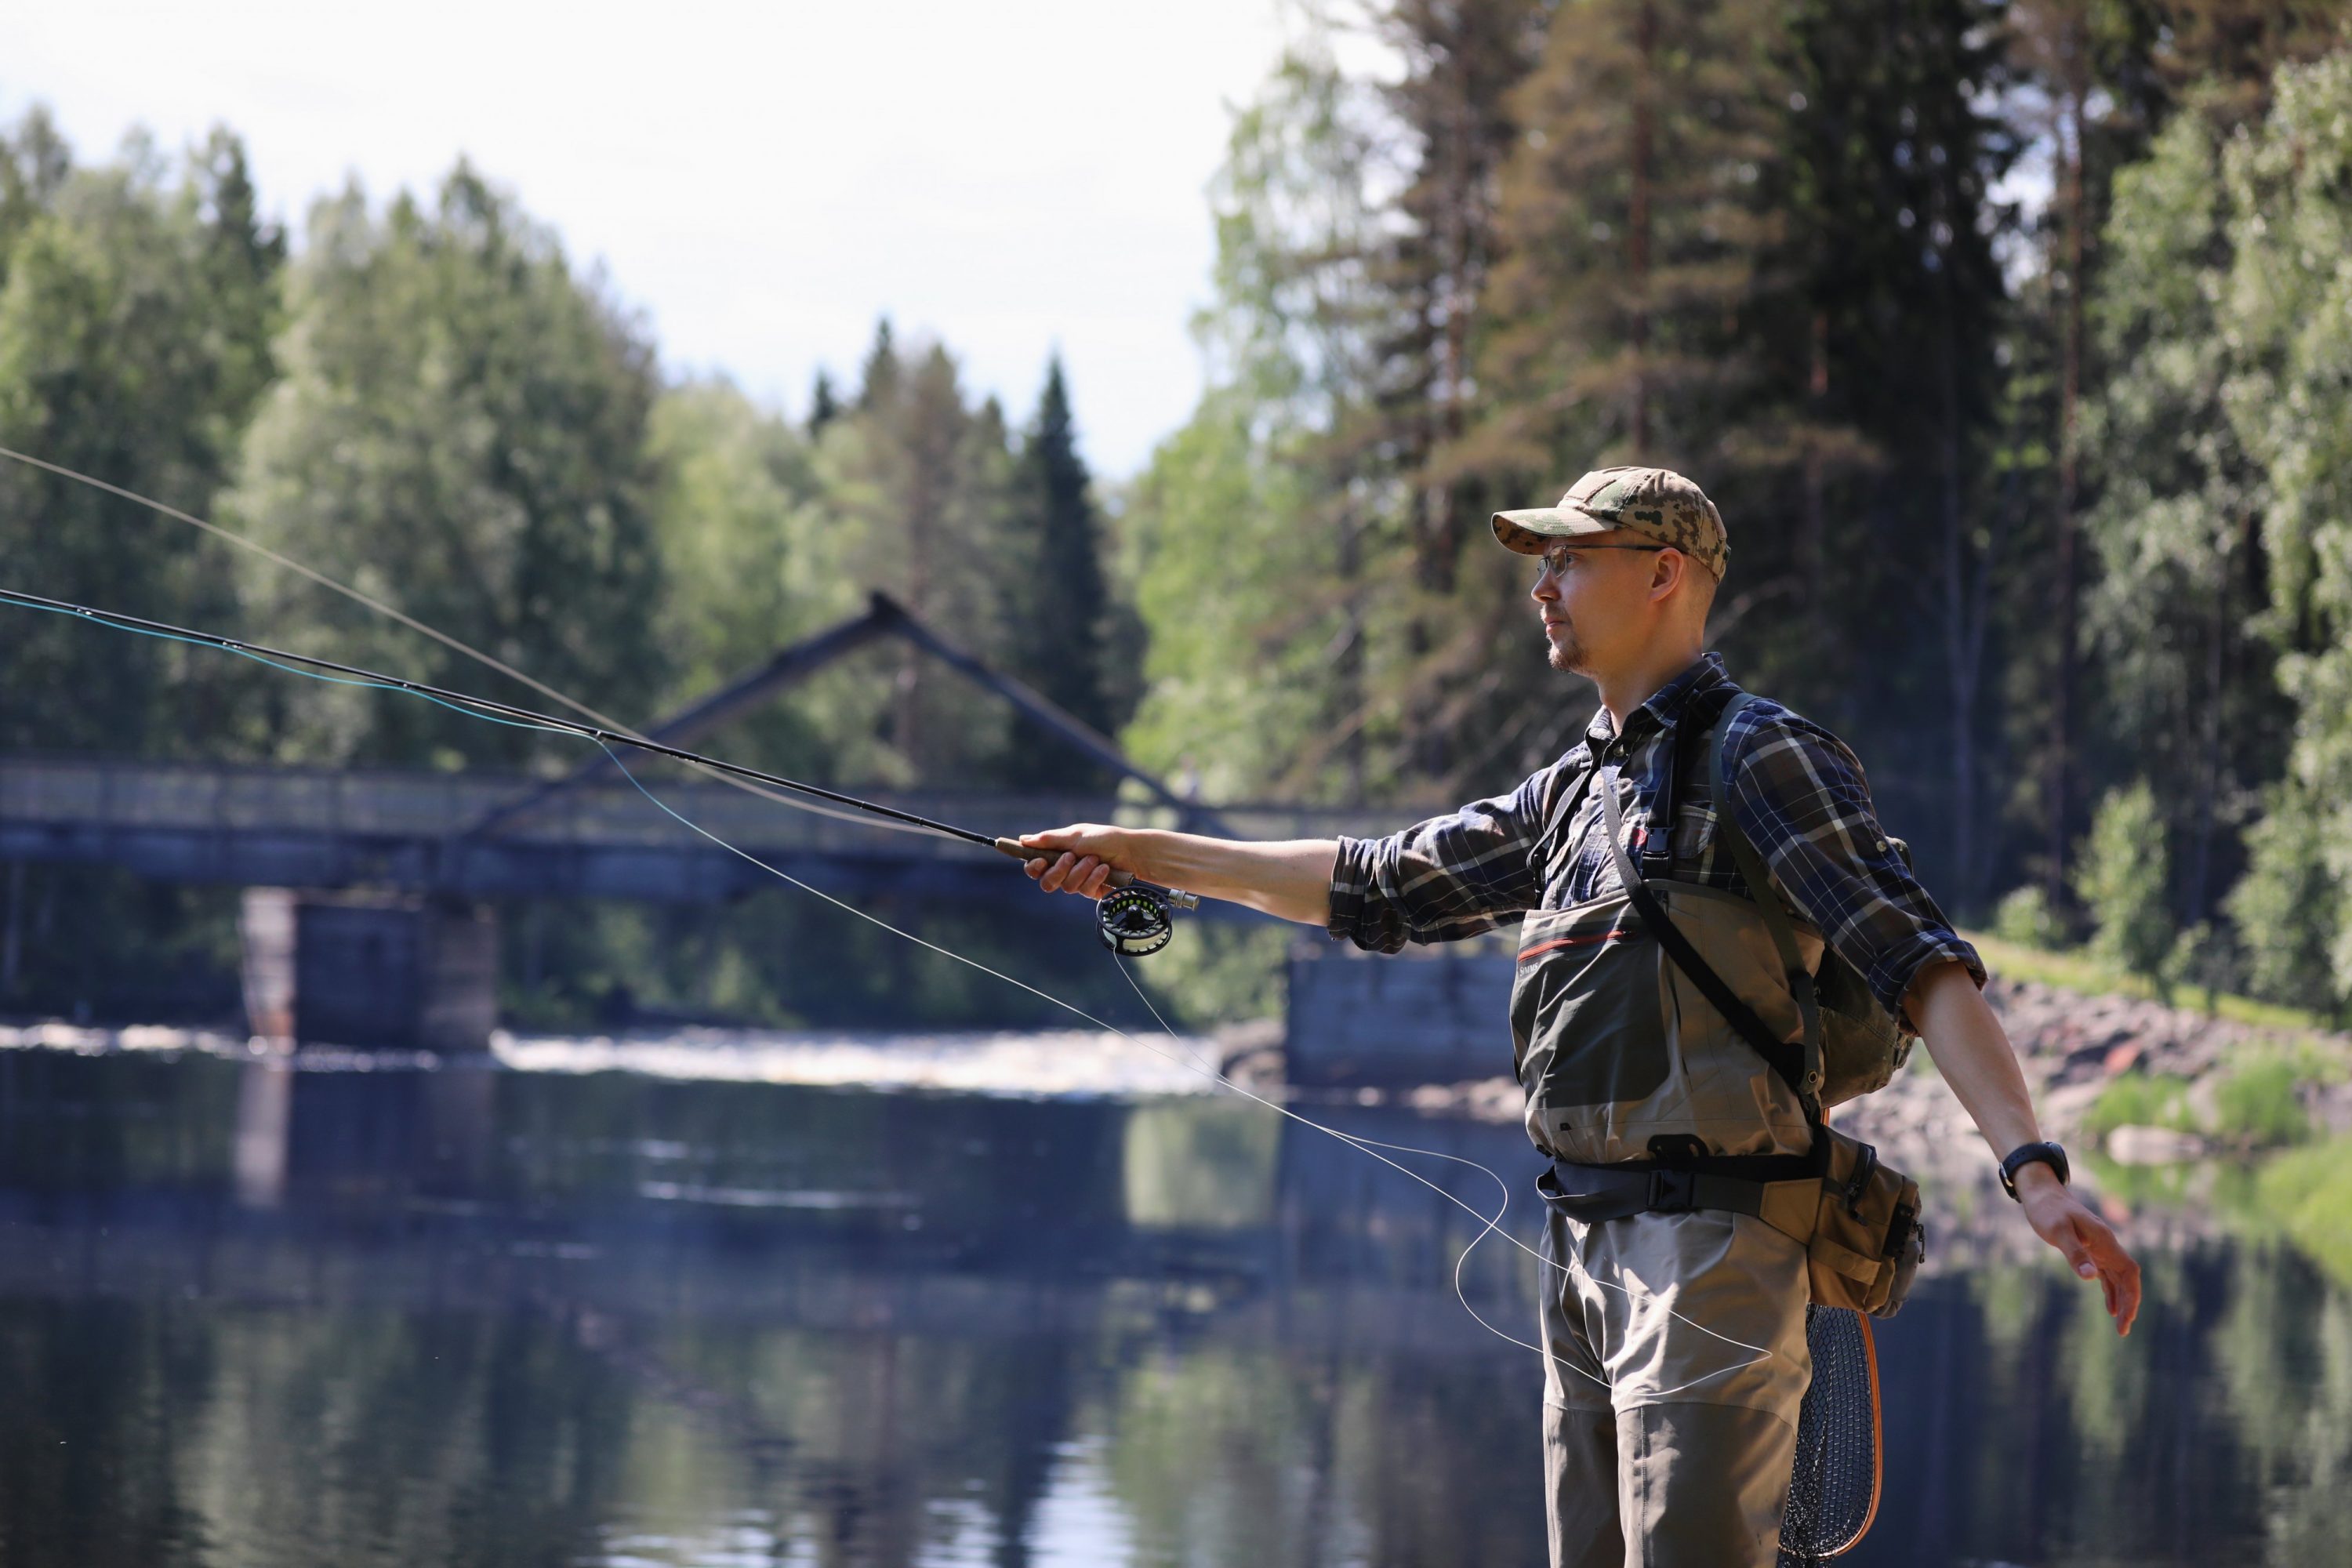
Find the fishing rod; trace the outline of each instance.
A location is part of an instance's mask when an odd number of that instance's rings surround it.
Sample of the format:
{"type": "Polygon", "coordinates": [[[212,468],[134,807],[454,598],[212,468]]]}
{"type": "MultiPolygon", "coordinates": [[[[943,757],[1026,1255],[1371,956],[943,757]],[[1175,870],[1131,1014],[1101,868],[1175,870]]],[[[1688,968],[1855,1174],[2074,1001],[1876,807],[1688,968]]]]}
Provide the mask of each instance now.
{"type": "MultiPolygon", "coordinates": [[[[845,805],[898,831],[929,831],[984,845],[1024,859],[1036,858],[1013,840],[1001,840],[853,797],[659,744],[614,729],[616,721],[528,674],[381,600],[245,535],[163,502],[57,463],[0,446],[0,457],[122,499],[251,552],[509,678],[598,723],[584,724],[250,643],[0,588],[0,603],[72,616],[134,633],[223,649],[306,678],[402,690],[484,721],[577,734],[596,742],[649,804],[717,847],[842,911],[951,962],[965,965],[1202,1075],[1275,1115],[1330,1137],[1412,1180],[1482,1223],[1479,1231],[1456,1257],[1454,1286],[1464,1310],[1488,1333],[1542,1357],[1545,1348],[1499,1329],[1470,1306],[1462,1280],[1471,1253],[1487,1236],[1496,1236],[1550,1274],[1566,1275],[1565,1266],[1504,1228],[1511,1185],[1494,1169],[1463,1155],[1360,1137],[1304,1116],[1187,1054],[1178,1058],[1045,990],[897,926],[797,879],[680,814],[639,781],[611,748],[614,741],[688,762],[750,793],[819,815],[836,816],[834,810],[771,793],[771,785],[845,805]],[[1383,1149],[1474,1168],[1495,1183],[1501,1201],[1493,1215],[1482,1213],[1459,1195],[1382,1152],[1383,1149]]],[[[1197,909],[1198,896],[1114,874],[1122,884],[1098,904],[1097,931],[1116,956],[1139,957],[1164,947],[1172,933],[1170,908],[1197,909]]],[[[1754,1354],[1757,1365],[1784,1352],[1733,1339],[1666,1306],[1665,1314],[1703,1334],[1754,1354]]],[[[1120,973],[1173,1044],[1177,1034],[1127,968],[1120,973]]],[[[1604,1379],[1563,1360],[1565,1368],[1606,1391],[1604,1379]]],[[[1678,1387],[1686,1388],[1722,1373],[1710,1371],[1678,1387]]],[[[1631,1299],[1633,1293],[1613,1281],[1600,1281],[1631,1299]]]]}
{"type": "MultiPolygon", "coordinates": [[[[500,721],[581,736],[604,746],[623,745],[747,782],[831,803],[888,822],[995,850],[1024,863],[1055,857],[1021,845],[1017,838],[989,835],[886,805],[622,731],[325,658],[301,654],[218,634],[0,587],[0,603],[75,617],[93,624],[237,654],[299,673],[327,672],[325,676],[404,693],[500,721]]],[[[1111,891],[1097,903],[1097,932],[1109,951],[1127,958],[1143,957],[1166,946],[1173,934],[1172,910],[1198,909],[1198,895],[1139,879],[1127,870],[1110,872],[1111,891]]]]}

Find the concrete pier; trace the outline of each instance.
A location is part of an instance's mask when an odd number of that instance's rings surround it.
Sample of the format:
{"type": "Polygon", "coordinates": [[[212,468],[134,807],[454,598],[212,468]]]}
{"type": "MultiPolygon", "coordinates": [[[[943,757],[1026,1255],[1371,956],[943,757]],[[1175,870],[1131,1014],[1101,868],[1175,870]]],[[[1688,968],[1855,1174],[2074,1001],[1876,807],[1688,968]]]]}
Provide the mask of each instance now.
{"type": "Polygon", "coordinates": [[[1507,1077],[1513,1071],[1507,1006],[1516,962],[1510,951],[1468,943],[1391,957],[1369,954],[1334,943],[1303,943],[1294,949],[1288,963],[1288,1004],[1285,1042],[1286,1075],[1291,1083],[1318,1088],[1402,1087],[1507,1077]]]}
{"type": "Polygon", "coordinates": [[[285,889],[249,889],[245,895],[241,922],[245,949],[242,967],[249,1026],[256,1035],[280,1041],[460,1053],[486,1050],[496,1019],[499,935],[494,912],[485,905],[450,899],[385,894],[304,894],[285,889]]]}

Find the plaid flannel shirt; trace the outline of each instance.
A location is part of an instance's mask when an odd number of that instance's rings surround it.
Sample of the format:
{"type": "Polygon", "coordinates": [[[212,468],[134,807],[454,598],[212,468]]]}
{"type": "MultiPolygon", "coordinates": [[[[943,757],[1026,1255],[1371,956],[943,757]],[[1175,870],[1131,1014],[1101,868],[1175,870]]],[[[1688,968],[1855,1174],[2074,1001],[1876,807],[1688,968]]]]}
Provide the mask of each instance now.
{"type": "MultiPolygon", "coordinates": [[[[1630,850],[1639,850],[1655,830],[1661,790],[1675,757],[1675,727],[1696,693],[1728,683],[1719,656],[1710,654],[1669,682],[1630,716],[1621,739],[1604,709],[1597,711],[1581,743],[1507,795],[1480,801],[1378,840],[1341,838],[1330,891],[1329,933],[1376,952],[1397,952],[1406,943],[1461,940],[1519,920],[1528,910],[1570,908],[1610,892],[1619,882],[1603,835],[1597,779],[1583,792],[1542,865],[1544,829],[1557,806],[1598,767],[1617,765],[1630,850]]],[[[1731,808],[1788,905],[1863,974],[1879,1001],[1897,1015],[1914,975],[1932,961],[1957,960],[1982,984],[1983,966],[1891,846],[1876,819],[1859,760],[1833,734],[1773,702],[1759,700],[1735,717],[1727,741],[1731,808]]],[[[1713,796],[1703,778],[1686,779],[1675,791],[1671,866],[1675,879],[1748,893],[1731,855],[1717,847],[1713,796]]]]}

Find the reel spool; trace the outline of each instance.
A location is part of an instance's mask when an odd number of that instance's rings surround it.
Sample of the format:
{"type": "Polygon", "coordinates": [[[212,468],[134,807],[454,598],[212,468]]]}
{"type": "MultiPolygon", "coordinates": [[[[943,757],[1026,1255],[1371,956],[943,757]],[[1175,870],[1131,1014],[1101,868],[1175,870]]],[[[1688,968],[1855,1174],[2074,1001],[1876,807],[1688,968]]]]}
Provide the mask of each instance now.
{"type": "Polygon", "coordinates": [[[1173,922],[1169,901],[1154,889],[1141,884],[1133,884],[1109,891],[1097,903],[1097,931],[1105,946],[1122,958],[1134,959],[1156,952],[1167,946],[1173,934],[1173,922]]]}
{"type": "MultiPolygon", "coordinates": [[[[1131,959],[1149,955],[1167,946],[1173,934],[1172,911],[1198,910],[1201,899],[1196,894],[1137,879],[1131,872],[1120,869],[1110,874],[1110,889],[1097,903],[1097,931],[1105,946],[1119,956],[1131,959]]],[[[1056,852],[1028,847],[1013,837],[998,837],[990,842],[1000,853],[1032,863],[1052,859],[1056,852]]]]}

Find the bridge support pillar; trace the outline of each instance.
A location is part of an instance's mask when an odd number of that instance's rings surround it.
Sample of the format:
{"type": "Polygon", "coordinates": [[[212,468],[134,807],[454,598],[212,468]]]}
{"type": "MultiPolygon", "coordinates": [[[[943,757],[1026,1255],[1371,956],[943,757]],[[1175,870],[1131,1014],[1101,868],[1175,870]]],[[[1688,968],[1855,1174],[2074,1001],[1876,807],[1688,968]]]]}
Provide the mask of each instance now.
{"type": "Polygon", "coordinates": [[[278,889],[247,890],[242,917],[244,984],[250,1028],[265,1037],[367,1048],[428,1049],[446,1054],[486,1050],[495,1019],[499,933],[494,911],[485,905],[449,900],[369,894],[313,894],[278,889]]]}

